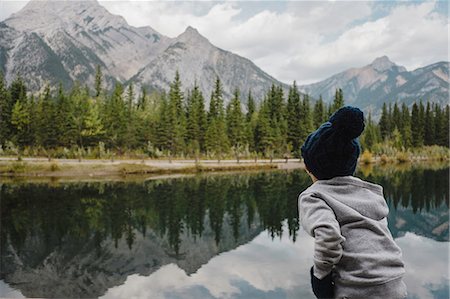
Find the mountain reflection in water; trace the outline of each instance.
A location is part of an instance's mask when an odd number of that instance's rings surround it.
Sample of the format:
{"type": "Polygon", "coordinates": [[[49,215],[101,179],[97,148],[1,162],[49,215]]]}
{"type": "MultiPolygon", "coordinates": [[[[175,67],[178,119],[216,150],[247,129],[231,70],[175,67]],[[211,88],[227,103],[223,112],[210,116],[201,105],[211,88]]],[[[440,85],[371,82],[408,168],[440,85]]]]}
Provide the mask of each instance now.
{"type": "MultiPolygon", "coordinates": [[[[262,173],[203,176],[140,182],[105,182],[38,184],[26,183],[1,183],[1,244],[0,297],[24,296],[33,297],[97,297],[103,295],[108,298],[137,296],[159,298],[310,298],[308,270],[312,262],[313,242],[299,227],[297,211],[297,195],[311,183],[303,171],[275,171],[262,173]]],[[[417,167],[405,170],[363,169],[359,176],[382,185],[390,207],[389,224],[391,231],[404,251],[406,265],[412,270],[420,266],[421,271],[409,271],[406,280],[412,298],[448,298],[448,229],[449,179],[448,168],[428,170],[417,167]]]]}

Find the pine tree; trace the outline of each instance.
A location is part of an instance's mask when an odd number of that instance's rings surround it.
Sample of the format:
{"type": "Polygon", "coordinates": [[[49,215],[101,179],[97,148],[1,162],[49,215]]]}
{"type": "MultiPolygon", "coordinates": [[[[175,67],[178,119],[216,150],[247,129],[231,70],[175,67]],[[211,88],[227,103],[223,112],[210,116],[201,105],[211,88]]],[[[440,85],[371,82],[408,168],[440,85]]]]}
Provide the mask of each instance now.
{"type": "Polygon", "coordinates": [[[293,84],[290,88],[289,91],[286,113],[288,131],[287,134],[287,142],[292,145],[292,148],[295,153],[298,153],[301,145],[302,131],[302,126],[301,122],[304,120],[301,117],[301,104],[300,95],[297,88],[295,80],[293,84]]]}
{"type": "Polygon", "coordinates": [[[336,89],[334,98],[332,108],[333,112],[334,112],[345,105],[344,104],[343,92],[341,88],[337,88],[339,89],[336,89]]]}
{"type": "Polygon", "coordinates": [[[248,96],[247,106],[246,123],[246,137],[247,143],[249,146],[249,150],[252,151],[256,151],[255,144],[255,132],[257,117],[257,110],[255,102],[251,93],[251,91],[249,91],[248,96]]]}
{"type": "Polygon", "coordinates": [[[405,148],[407,148],[411,147],[412,143],[411,121],[411,117],[409,111],[409,110],[405,103],[402,104],[402,108],[401,115],[402,113],[401,127],[401,135],[402,133],[405,148]]]}
{"type": "Polygon", "coordinates": [[[95,97],[99,97],[101,95],[102,91],[102,82],[103,78],[101,69],[100,65],[97,65],[96,69],[95,80],[95,97]]]}
{"type": "Polygon", "coordinates": [[[389,138],[391,131],[391,127],[390,120],[388,112],[386,103],[383,103],[382,110],[381,119],[380,117],[379,125],[382,139],[384,140],[388,138],[389,138]]]}
{"type": "Polygon", "coordinates": [[[371,116],[371,113],[369,113],[364,132],[361,138],[361,143],[364,151],[366,149],[371,150],[376,143],[380,142],[381,135],[379,132],[379,128],[374,123],[371,116]]]}
{"type": "Polygon", "coordinates": [[[130,83],[129,87],[128,85],[127,98],[127,110],[129,117],[132,114],[133,110],[134,92],[134,90],[133,83],[130,83]]]}
{"type": "Polygon", "coordinates": [[[30,113],[26,104],[22,101],[16,101],[13,108],[11,118],[11,123],[14,127],[16,133],[14,137],[14,142],[21,147],[23,147],[29,143],[29,127],[31,122],[31,118],[30,113]]]}
{"type": "Polygon", "coordinates": [[[14,129],[11,125],[11,116],[14,105],[5,81],[2,73],[0,71],[0,146],[5,144],[6,141],[11,139],[11,134],[14,129]]]}
{"type": "Polygon", "coordinates": [[[222,85],[220,79],[217,77],[214,89],[211,96],[210,107],[208,115],[208,127],[206,133],[205,140],[205,144],[207,151],[219,157],[219,159],[222,157],[223,153],[227,151],[229,146],[226,131],[226,125],[224,109],[223,104],[223,98],[222,85]]]}
{"type": "Polygon", "coordinates": [[[195,81],[194,87],[191,93],[189,94],[187,104],[187,136],[188,146],[191,150],[190,151],[195,153],[204,149],[204,141],[207,122],[204,106],[204,99],[199,87],[195,81]]]}
{"type": "Polygon", "coordinates": [[[431,106],[430,102],[427,102],[426,110],[425,115],[425,119],[424,140],[424,144],[426,145],[430,145],[434,144],[435,134],[435,129],[433,112],[431,106]]]}
{"type": "Polygon", "coordinates": [[[446,138],[445,133],[445,126],[447,122],[444,118],[446,116],[445,115],[437,103],[435,103],[434,106],[434,113],[435,137],[434,144],[444,146],[446,146],[445,142],[446,138]]]}
{"type": "Polygon", "coordinates": [[[53,148],[57,146],[59,135],[58,137],[58,133],[55,122],[56,116],[56,107],[55,102],[50,93],[50,87],[47,85],[44,91],[44,93],[40,98],[38,105],[38,109],[37,114],[38,114],[37,125],[37,143],[45,148],[53,148]]]}
{"type": "MultiPolygon", "coordinates": [[[[127,122],[128,122],[125,102],[123,98],[123,85],[117,82],[115,85],[114,90],[112,94],[105,103],[106,106],[103,113],[103,121],[105,128],[107,139],[107,145],[108,145],[121,151],[126,144],[126,140],[127,122]]],[[[85,101],[87,101],[86,94],[85,97],[85,101]]]]}
{"type": "Polygon", "coordinates": [[[247,105],[247,110],[246,119],[248,123],[250,122],[252,117],[256,110],[256,106],[252,94],[250,90],[248,94],[247,105]]]}
{"type": "Polygon", "coordinates": [[[142,86],[141,95],[139,98],[137,105],[138,109],[143,110],[145,110],[147,105],[147,90],[143,87],[142,86]]]}
{"type": "Polygon", "coordinates": [[[450,126],[450,106],[446,104],[445,111],[444,124],[443,137],[444,135],[443,144],[441,145],[449,147],[450,145],[450,138],[449,134],[450,126]]]}
{"type": "Polygon", "coordinates": [[[177,154],[181,153],[185,147],[186,129],[186,119],[185,112],[183,108],[183,93],[181,90],[181,82],[178,70],[175,75],[174,81],[170,85],[168,106],[169,112],[169,139],[170,145],[169,149],[172,154],[177,154]]]}
{"type": "Polygon", "coordinates": [[[169,134],[170,126],[170,112],[168,102],[165,93],[162,93],[161,98],[161,102],[158,115],[159,115],[157,122],[155,136],[156,134],[156,143],[159,149],[164,150],[170,150],[170,138],[169,134]]]}
{"type": "Polygon", "coordinates": [[[229,108],[230,106],[229,113],[227,116],[227,126],[228,138],[232,147],[237,148],[243,146],[245,139],[245,129],[244,116],[241,109],[241,104],[239,90],[235,89],[233,98],[230,103],[229,108]]]}
{"type": "Polygon", "coordinates": [[[420,142],[419,141],[420,146],[424,145],[425,124],[425,108],[422,102],[421,100],[419,103],[419,112],[417,125],[416,123],[412,121],[412,126],[416,125],[419,126],[419,130],[420,134],[418,137],[420,142]]]}
{"type": "Polygon", "coordinates": [[[400,132],[401,133],[403,129],[402,120],[402,116],[399,108],[396,102],[393,107],[392,116],[391,120],[392,118],[393,129],[397,128],[400,132]]]}
{"type": "Polygon", "coordinates": [[[309,95],[305,94],[303,98],[302,108],[303,112],[303,120],[305,132],[306,132],[308,136],[314,128],[313,121],[313,116],[311,110],[310,102],[309,99],[309,95]]]}
{"type": "Polygon", "coordinates": [[[423,129],[420,117],[419,107],[415,102],[412,107],[411,117],[411,121],[412,127],[411,125],[412,137],[412,146],[415,147],[419,147],[423,145],[423,129]]]}
{"type": "Polygon", "coordinates": [[[136,107],[134,104],[134,96],[135,98],[133,82],[129,84],[127,91],[126,104],[126,116],[127,120],[126,127],[126,133],[124,137],[124,141],[128,148],[135,148],[138,146],[137,141],[137,136],[136,136],[139,124],[138,123],[137,112],[136,107]]]}
{"type": "Polygon", "coordinates": [[[105,132],[102,121],[100,115],[100,108],[98,103],[93,99],[88,99],[88,109],[86,115],[84,119],[84,125],[81,134],[86,142],[87,145],[97,144],[105,132]]]}
{"type": "Polygon", "coordinates": [[[256,147],[257,151],[265,154],[269,153],[273,150],[274,146],[274,139],[273,128],[271,125],[269,105],[265,99],[261,105],[255,130],[255,139],[256,147]]]}
{"type": "Polygon", "coordinates": [[[64,94],[62,84],[60,84],[58,90],[56,101],[56,108],[55,123],[58,139],[58,145],[63,146],[68,146],[73,145],[76,139],[76,133],[74,119],[74,110],[73,103],[71,100],[71,98],[64,94]]]}
{"type": "Polygon", "coordinates": [[[315,104],[314,106],[313,119],[314,128],[318,128],[320,125],[326,121],[326,113],[324,104],[321,94],[319,98],[319,99],[315,104]]]}

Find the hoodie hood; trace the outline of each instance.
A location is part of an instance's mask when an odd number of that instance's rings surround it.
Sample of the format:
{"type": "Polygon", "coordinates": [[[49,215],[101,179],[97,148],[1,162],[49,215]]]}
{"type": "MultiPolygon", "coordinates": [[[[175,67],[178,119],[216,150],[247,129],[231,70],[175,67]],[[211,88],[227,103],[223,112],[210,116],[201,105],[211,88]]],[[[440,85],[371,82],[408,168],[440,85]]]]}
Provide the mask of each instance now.
{"type": "Polygon", "coordinates": [[[345,176],[341,177],[337,177],[327,180],[321,180],[317,181],[306,190],[309,192],[323,194],[322,198],[326,201],[329,206],[334,207],[333,209],[337,216],[345,217],[351,214],[352,210],[365,217],[375,220],[380,220],[384,218],[388,215],[389,210],[383,195],[383,191],[382,186],[367,182],[353,176],[345,176]]]}

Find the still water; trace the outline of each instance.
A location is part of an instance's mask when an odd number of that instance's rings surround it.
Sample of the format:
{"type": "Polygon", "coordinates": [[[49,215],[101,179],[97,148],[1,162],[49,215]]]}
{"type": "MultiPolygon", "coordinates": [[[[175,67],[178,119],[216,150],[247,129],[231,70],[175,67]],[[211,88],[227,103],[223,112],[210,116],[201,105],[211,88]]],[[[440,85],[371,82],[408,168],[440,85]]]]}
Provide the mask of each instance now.
{"type": "MultiPolygon", "coordinates": [[[[313,298],[309,283],[309,269],[312,264],[313,241],[299,226],[297,211],[297,195],[310,184],[309,178],[301,169],[292,172],[278,171],[239,174],[204,175],[181,178],[127,182],[28,183],[24,182],[0,182],[1,244],[0,297],[146,298],[313,298]]],[[[407,273],[405,278],[410,298],[449,298],[449,168],[424,169],[420,167],[410,167],[403,170],[379,168],[359,170],[357,176],[382,185],[390,208],[389,225],[395,239],[403,251],[407,273]]]]}

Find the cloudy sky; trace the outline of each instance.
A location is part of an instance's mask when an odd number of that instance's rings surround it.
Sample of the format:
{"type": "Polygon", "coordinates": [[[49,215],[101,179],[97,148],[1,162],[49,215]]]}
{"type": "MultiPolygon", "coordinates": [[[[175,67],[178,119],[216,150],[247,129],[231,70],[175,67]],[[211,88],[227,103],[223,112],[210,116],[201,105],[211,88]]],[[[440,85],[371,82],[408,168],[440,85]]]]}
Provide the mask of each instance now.
{"type": "MultiPolygon", "coordinates": [[[[131,25],[138,26],[149,25],[161,33],[170,37],[174,37],[182,33],[188,25],[195,27],[215,45],[250,59],[269,74],[286,83],[296,80],[301,84],[318,81],[349,68],[367,65],[377,57],[386,55],[394,62],[410,70],[439,61],[449,60],[449,9],[447,1],[202,1],[115,1],[99,0],[112,13],[122,15],[131,25]]],[[[0,21],[25,5],[27,1],[0,0],[0,21]]]]}

